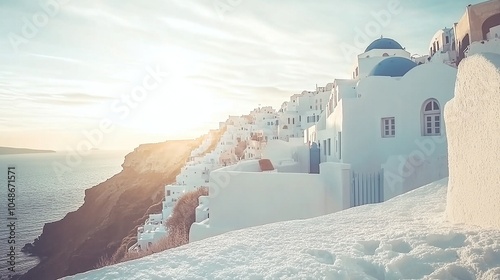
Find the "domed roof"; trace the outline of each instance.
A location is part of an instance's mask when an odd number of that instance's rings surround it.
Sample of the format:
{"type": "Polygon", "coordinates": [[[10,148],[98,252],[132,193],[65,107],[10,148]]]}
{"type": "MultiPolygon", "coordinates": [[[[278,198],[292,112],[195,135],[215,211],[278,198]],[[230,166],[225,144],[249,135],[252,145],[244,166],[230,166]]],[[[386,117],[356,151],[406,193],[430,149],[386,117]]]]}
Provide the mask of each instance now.
{"type": "Polygon", "coordinates": [[[399,43],[392,39],[388,38],[381,38],[374,41],[366,48],[365,52],[367,52],[374,49],[403,49],[403,48],[399,43]]]}
{"type": "Polygon", "coordinates": [[[369,76],[380,76],[401,77],[405,75],[405,74],[417,65],[417,64],[409,59],[401,57],[391,57],[383,60],[376,65],[369,74],[369,76]]]}

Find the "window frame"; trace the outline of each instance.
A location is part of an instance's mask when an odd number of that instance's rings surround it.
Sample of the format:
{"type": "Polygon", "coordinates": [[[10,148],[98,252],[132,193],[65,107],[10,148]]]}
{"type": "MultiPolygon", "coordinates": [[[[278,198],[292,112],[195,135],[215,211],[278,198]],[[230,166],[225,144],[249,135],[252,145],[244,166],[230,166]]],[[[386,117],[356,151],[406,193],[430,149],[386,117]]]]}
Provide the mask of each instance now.
{"type": "Polygon", "coordinates": [[[442,128],[441,107],[439,103],[436,99],[432,98],[425,101],[422,106],[421,111],[421,122],[422,136],[442,136],[442,128]],[[430,105],[430,109],[426,108],[430,105]]]}
{"type": "Polygon", "coordinates": [[[385,118],[381,118],[381,137],[384,138],[395,138],[396,136],[396,126],[395,117],[383,117],[385,118]]]}

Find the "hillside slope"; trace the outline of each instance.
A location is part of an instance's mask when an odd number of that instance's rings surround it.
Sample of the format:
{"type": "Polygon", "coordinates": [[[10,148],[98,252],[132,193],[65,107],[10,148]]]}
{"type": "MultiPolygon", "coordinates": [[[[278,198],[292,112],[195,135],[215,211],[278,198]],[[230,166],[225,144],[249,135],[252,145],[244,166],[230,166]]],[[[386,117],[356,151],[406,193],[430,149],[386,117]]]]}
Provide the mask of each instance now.
{"type": "Polygon", "coordinates": [[[62,220],[46,224],[41,235],[34,243],[33,252],[41,258],[40,264],[23,275],[20,279],[53,279],[89,270],[95,267],[101,256],[113,256],[119,248],[124,249],[128,244],[122,244],[122,240],[128,236],[134,235],[138,225],[145,221],[147,212],[151,205],[158,204],[164,197],[163,185],[174,182],[176,176],[190,155],[191,151],[201,143],[202,138],[194,140],[180,141],[169,141],[161,143],[141,145],[125,157],[122,171],[104,182],[86,190],[84,204],[76,211],[68,213],[62,220]]]}

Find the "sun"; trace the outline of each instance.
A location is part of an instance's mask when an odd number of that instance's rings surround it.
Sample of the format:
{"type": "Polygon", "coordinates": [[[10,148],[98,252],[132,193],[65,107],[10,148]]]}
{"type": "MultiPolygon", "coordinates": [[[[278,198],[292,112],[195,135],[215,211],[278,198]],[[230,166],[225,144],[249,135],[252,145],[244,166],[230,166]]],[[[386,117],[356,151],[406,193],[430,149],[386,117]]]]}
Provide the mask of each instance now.
{"type": "Polygon", "coordinates": [[[183,79],[175,79],[149,95],[148,99],[138,105],[137,112],[132,113],[130,125],[132,129],[142,132],[152,134],[161,134],[174,136],[179,135],[184,135],[190,131],[207,125],[207,130],[209,129],[208,124],[215,122],[214,117],[215,112],[222,109],[217,107],[217,102],[215,95],[205,89],[196,86],[189,83],[183,79]]]}

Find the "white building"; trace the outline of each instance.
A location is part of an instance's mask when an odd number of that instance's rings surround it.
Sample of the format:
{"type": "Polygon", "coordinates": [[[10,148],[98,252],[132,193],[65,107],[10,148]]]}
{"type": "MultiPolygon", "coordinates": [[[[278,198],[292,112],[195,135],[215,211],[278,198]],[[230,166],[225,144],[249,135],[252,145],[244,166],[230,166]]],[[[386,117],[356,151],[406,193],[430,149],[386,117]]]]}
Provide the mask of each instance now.
{"type": "Polygon", "coordinates": [[[458,53],[456,49],[455,34],[454,28],[443,28],[445,29],[438,30],[433,37],[429,45],[429,61],[434,62],[444,63],[453,66],[457,66],[458,57],[458,53]]]}
{"type": "MultiPolygon", "coordinates": [[[[412,55],[395,40],[388,38],[377,39],[357,56],[349,79],[337,79],[323,87],[293,95],[276,113],[271,107],[260,107],[243,116],[231,116],[221,126],[227,129],[213,152],[201,156],[202,146],[195,152],[185,170],[179,175],[177,184],[165,187],[166,194],[162,222],[171,212],[171,207],[187,189],[210,185],[209,197],[201,196],[196,211],[196,221],[190,229],[190,242],[232,230],[273,222],[314,217],[355,206],[383,201],[448,175],[446,126],[443,120],[443,107],[453,96],[457,71],[456,66],[465,57],[478,53],[491,52],[500,53],[500,1],[492,0],[483,3],[467,6],[465,15],[453,27],[440,30],[432,37],[429,47],[429,54],[424,56],[412,55]],[[225,167],[216,170],[217,163],[225,167]]],[[[138,235],[141,245],[161,234],[159,216],[152,215],[138,235]]],[[[496,200],[488,199],[493,206],[496,200]]]]}
{"type": "Polygon", "coordinates": [[[157,241],[166,235],[166,231],[165,227],[163,223],[162,214],[150,214],[148,219],[145,222],[144,226],[138,228],[138,232],[137,243],[131,248],[140,250],[145,249],[153,245],[157,241]]]}
{"type": "Polygon", "coordinates": [[[460,21],[454,24],[455,28],[447,28],[437,31],[430,43],[429,49],[430,57],[430,61],[435,62],[435,61],[451,65],[456,66],[460,60],[471,55],[479,53],[488,53],[486,52],[496,53],[500,51],[500,3],[497,1],[487,1],[485,2],[468,6],[466,12],[460,21]],[[460,51],[456,48],[460,44],[460,51]]]}
{"type": "Polygon", "coordinates": [[[210,215],[201,215],[190,229],[190,242],[232,230],[274,222],[313,217],[368,203],[380,202],[411,189],[447,176],[447,150],[444,124],[442,120],[442,106],[453,97],[456,74],[456,69],[443,63],[429,63],[418,66],[410,59],[410,55],[393,39],[381,38],[372,43],[358,58],[352,80],[336,80],[320,91],[302,93],[291,97],[289,102],[284,103],[280,111],[279,138],[287,141],[269,142],[263,157],[271,160],[275,172],[265,172],[260,161],[246,161],[211,173],[210,180],[210,215]],[[314,113],[314,119],[309,126],[302,126],[302,118],[310,113],[314,113]],[[310,174],[315,160],[320,174],[310,174]],[[307,145],[303,141],[319,143],[319,155],[314,148],[315,144],[307,145]],[[315,113],[317,103],[323,105],[315,113]],[[301,131],[304,139],[296,136],[301,131]]]}
{"type": "MultiPolygon", "coordinates": [[[[128,250],[141,250],[146,249],[157,242],[168,234],[165,222],[170,216],[178,200],[186,193],[202,187],[209,187],[209,174],[220,167],[234,165],[242,159],[253,159],[262,157],[262,153],[268,141],[278,138],[278,113],[271,107],[260,107],[253,110],[249,115],[237,116],[229,116],[226,122],[220,124],[220,128],[226,131],[216,140],[213,135],[217,131],[212,131],[197,148],[192,151],[187,162],[176,177],[176,183],[165,186],[165,197],[161,214],[151,214],[143,226],[138,228],[137,235],[137,243],[128,250]],[[211,151],[206,150],[216,141],[215,149],[211,151]]],[[[199,197],[200,204],[196,210],[197,220],[205,220],[209,215],[209,202],[208,197],[199,197]]]]}
{"type": "Polygon", "coordinates": [[[442,116],[442,110],[445,103],[453,97],[456,74],[456,69],[443,63],[427,63],[419,66],[404,55],[408,53],[401,48],[398,52],[394,47],[401,46],[391,39],[377,39],[369,48],[370,58],[380,61],[370,69],[368,63],[357,63],[364,66],[357,80],[336,80],[333,94],[324,116],[307,137],[316,138],[320,148],[321,162],[349,163],[354,173],[379,173],[383,167],[385,175],[384,193],[385,199],[422,185],[447,176],[445,125],[442,116]],[[420,151],[432,142],[432,151],[428,153],[420,151]],[[383,57],[385,53],[396,54],[383,57]],[[382,54],[382,58],[374,58],[382,54]],[[379,49],[387,47],[391,49],[379,49]]]}
{"type": "Polygon", "coordinates": [[[300,94],[296,94],[291,96],[289,101],[283,103],[279,112],[279,117],[278,138],[287,142],[290,138],[303,138],[303,131],[314,125],[318,121],[321,114],[325,109],[327,105],[333,86],[334,85],[330,83],[323,87],[316,87],[316,91],[304,91],[300,94]]]}
{"type": "Polygon", "coordinates": [[[299,141],[286,142],[281,140],[272,140],[266,149],[264,156],[271,161],[272,166],[265,160],[246,160],[234,165],[211,172],[209,197],[200,198],[201,205],[196,210],[196,222],[191,226],[189,240],[192,242],[229,231],[269,223],[288,220],[310,218],[344,209],[350,206],[349,190],[350,176],[348,165],[334,163],[322,163],[320,174],[309,174],[309,148],[299,141]],[[210,205],[209,213],[202,211],[210,205]]]}
{"type": "Polygon", "coordinates": [[[410,59],[410,53],[405,50],[399,43],[392,39],[388,38],[381,38],[374,41],[366,48],[364,53],[358,55],[353,68],[352,75],[352,79],[357,80],[369,76],[373,68],[379,63],[383,60],[389,57],[400,57],[410,59]]]}
{"type": "Polygon", "coordinates": [[[165,223],[172,213],[173,209],[179,198],[187,192],[195,190],[201,187],[208,187],[209,177],[210,172],[220,167],[219,163],[219,158],[220,154],[218,150],[212,151],[207,153],[207,149],[212,145],[213,141],[218,141],[214,137],[215,131],[211,131],[205,138],[200,145],[191,152],[189,160],[176,177],[176,183],[165,186],[165,198],[162,204],[162,212],[157,214],[150,214],[144,225],[137,229],[137,243],[130,247],[128,251],[134,251],[145,250],[163,238],[169,233],[165,223]]]}

